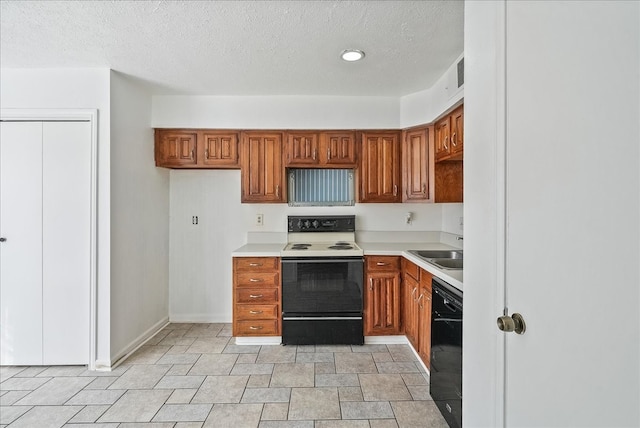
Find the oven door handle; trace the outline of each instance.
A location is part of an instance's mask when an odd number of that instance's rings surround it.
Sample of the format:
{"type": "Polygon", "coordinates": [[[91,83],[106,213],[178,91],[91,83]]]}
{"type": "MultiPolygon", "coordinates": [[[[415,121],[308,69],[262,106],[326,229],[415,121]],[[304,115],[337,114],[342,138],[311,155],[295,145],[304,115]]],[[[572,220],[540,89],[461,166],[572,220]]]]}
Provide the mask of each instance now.
{"type": "Polygon", "coordinates": [[[322,259],[316,259],[310,258],[308,259],[297,259],[293,260],[289,259],[281,259],[282,263],[330,263],[353,262],[359,262],[363,260],[359,258],[353,259],[342,259],[338,258],[322,259]]]}

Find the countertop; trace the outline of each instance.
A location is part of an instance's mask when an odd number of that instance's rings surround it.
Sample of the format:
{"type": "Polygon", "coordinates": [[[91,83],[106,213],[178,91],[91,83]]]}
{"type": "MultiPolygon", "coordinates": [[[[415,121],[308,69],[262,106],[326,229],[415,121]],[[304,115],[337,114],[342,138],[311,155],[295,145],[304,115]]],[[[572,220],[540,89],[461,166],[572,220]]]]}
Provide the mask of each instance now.
{"type": "MultiPolygon", "coordinates": [[[[463,289],[463,270],[450,270],[440,269],[428,263],[415,255],[408,253],[408,250],[454,250],[457,248],[438,242],[421,243],[379,242],[356,242],[364,251],[364,255],[377,255],[402,256],[434,275],[438,277],[462,291],[463,289]]],[[[259,244],[246,244],[232,252],[232,257],[280,257],[280,252],[286,243],[261,243],[259,244]]]]}

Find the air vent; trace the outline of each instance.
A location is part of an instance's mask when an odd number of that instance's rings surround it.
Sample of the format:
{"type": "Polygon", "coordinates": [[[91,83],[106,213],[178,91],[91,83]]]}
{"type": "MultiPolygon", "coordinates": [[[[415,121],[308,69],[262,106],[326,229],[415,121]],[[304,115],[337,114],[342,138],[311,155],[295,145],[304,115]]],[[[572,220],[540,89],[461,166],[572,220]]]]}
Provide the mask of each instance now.
{"type": "Polygon", "coordinates": [[[457,64],[457,87],[460,88],[464,83],[464,58],[462,58],[457,64]]]}

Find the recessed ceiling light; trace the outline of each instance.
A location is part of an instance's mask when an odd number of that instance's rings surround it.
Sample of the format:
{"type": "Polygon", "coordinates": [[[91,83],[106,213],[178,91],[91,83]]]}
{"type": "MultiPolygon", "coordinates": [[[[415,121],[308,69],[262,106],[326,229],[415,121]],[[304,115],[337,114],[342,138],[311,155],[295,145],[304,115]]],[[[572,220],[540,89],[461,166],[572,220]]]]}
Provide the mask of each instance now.
{"type": "Polygon", "coordinates": [[[346,61],[351,62],[357,61],[362,59],[365,55],[366,54],[362,51],[354,49],[348,49],[341,52],[341,58],[346,61]]]}

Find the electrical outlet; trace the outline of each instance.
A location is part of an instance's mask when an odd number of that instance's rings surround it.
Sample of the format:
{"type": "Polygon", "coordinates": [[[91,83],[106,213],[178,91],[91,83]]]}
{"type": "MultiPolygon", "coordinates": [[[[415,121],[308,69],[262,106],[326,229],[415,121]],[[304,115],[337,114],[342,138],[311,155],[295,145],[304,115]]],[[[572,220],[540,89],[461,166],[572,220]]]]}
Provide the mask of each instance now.
{"type": "Polygon", "coordinates": [[[256,226],[263,226],[264,224],[264,218],[263,214],[256,214],[255,222],[256,226]]]}

